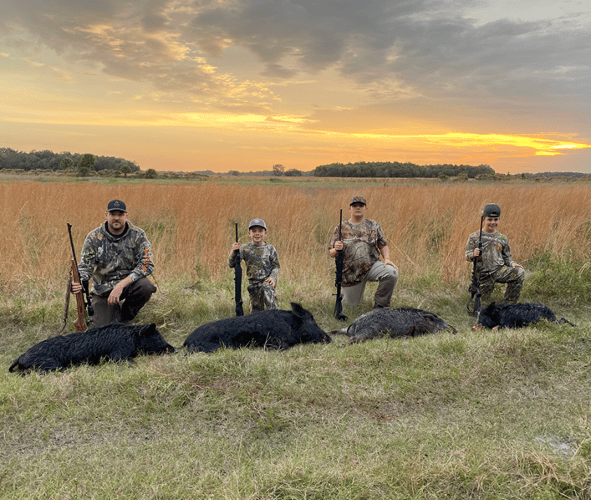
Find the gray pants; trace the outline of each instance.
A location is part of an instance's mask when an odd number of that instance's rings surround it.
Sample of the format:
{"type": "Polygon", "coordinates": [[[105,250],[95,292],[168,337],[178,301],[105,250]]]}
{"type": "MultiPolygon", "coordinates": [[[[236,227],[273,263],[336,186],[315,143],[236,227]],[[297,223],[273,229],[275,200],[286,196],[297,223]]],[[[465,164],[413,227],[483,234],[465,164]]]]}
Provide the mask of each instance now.
{"type": "Polygon", "coordinates": [[[156,292],[156,288],[148,278],[141,278],[126,287],[123,291],[120,298],[120,304],[111,306],[107,302],[110,292],[101,296],[92,294],[91,301],[94,311],[92,318],[93,327],[105,326],[115,322],[127,323],[133,320],[140,310],[148,301],[152,294],[156,292]]]}
{"type": "Polygon", "coordinates": [[[390,305],[391,298],[398,279],[398,270],[389,265],[385,265],[382,261],[378,260],[372,266],[366,277],[365,281],[353,286],[342,286],[343,303],[350,305],[357,305],[361,303],[367,281],[379,282],[374,298],[374,302],[376,306],[387,307],[390,305]]]}

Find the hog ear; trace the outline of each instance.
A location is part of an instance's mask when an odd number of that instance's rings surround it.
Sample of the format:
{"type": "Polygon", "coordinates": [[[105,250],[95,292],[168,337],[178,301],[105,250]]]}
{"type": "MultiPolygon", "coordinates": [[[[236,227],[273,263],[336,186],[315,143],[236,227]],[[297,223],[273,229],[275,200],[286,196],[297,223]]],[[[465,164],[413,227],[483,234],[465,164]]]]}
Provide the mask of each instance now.
{"type": "Polygon", "coordinates": [[[305,316],[306,310],[298,303],[291,302],[292,311],[298,316],[301,317],[305,316]]]}
{"type": "Polygon", "coordinates": [[[152,324],[145,326],[140,332],[140,336],[144,336],[148,337],[154,335],[156,330],[156,326],[153,322],[152,324]]]}

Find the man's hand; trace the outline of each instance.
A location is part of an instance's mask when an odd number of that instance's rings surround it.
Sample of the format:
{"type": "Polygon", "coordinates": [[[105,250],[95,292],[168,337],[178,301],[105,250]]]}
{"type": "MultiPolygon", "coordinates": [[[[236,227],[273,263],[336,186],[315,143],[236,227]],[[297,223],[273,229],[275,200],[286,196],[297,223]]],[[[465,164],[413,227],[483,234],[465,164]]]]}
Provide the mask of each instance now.
{"type": "Polygon", "coordinates": [[[131,278],[127,277],[117,283],[114,287],[108,297],[107,301],[108,305],[114,305],[119,304],[122,293],[125,288],[132,283],[131,278]]]}
{"type": "Polygon", "coordinates": [[[264,282],[264,284],[268,285],[274,288],[276,284],[274,279],[272,277],[268,277],[264,282]]]}

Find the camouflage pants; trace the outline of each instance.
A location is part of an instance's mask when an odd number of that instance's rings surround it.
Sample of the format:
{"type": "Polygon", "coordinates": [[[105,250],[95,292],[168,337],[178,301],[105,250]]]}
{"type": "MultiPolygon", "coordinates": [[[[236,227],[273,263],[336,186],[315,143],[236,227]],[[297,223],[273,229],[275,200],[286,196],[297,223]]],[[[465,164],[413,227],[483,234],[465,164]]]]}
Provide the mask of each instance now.
{"type": "Polygon", "coordinates": [[[481,298],[482,302],[490,302],[490,297],[494,289],[495,283],[506,283],[507,285],[504,296],[504,302],[515,303],[518,301],[525,277],[525,270],[520,267],[511,268],[511,267],[504,266],[497,271],[488,274],[482,273],[480,277],[480,284],[481,298]]]}
{"type": "Polygon", "coordinates": [[[342,290],[343,303],[347,305],[357,305],[361,303],[363,298],[365,288],[367,281],[378,282],[378,287],[374,296],[374,304],[383,307],[389,307],[392,295],[398,279],[398,270],[389,265],[385,265],[382,261],[378,260],[373,265],[368,273],[365,281],[352,286],[343,287],[342,290]]]}
{"type": "Polygon", "coordinates": [[[267,309],[279,309],[274,287],[261,283],[250,283],[247,288],[250,298],[250,308],[251,312],[260,311],[267,309]]]}
{"type": "Polygon", "coordinates": [[[152,294],[156,292],[156,288],[152,282],[147,278],[142,278],[127,286],[123,291],[120,298],[122,302],[118,305],[111,306],[107,302],[110,291],[103,296],[92,294],[91,301],[94,311],[92,318],[92,326],[96,327],[108,325],[115,322],[127,323],[134,319],[141,309],[148,301],[152,294]]]}

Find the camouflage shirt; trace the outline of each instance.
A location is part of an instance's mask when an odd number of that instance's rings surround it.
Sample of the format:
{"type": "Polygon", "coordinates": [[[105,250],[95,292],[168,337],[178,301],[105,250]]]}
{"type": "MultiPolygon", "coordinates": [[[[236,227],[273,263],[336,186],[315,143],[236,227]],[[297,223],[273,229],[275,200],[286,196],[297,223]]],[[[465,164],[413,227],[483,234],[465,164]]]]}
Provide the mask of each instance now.
{"type": "Polygon", "coordinates": [[[130,223],[126,222],[126,229],[122,235],[116,236],[108,232],[105,223],[88,234],[83,245],[81,259],[78,267],[81,280],[86,281],[92,277],[95,294],[103,295],[110,291],[119,281],[129,276],[133,282],[152,273],[154,267],[152,256],[151,246],[143,230],[134,226],[130,223]]]}
{"type": "MultiPolygon", "coordinates": [[[[239,259],[243,260],[246,264],[246,273],[250,283],[261,283],[269,277],[271,277],[277,282],[280,266],[276,250],[273,245],[266,243],[260,246],[255,245],[251,242],[241,245],[239,252],[239,259]]],[[[238,255],[232,252],[229,259],[229,266],[234,268],[237,263],[238,255]]]]}
{"type": "MultiPolygon", "coordinates": [[[[343,221],[342,226],[342,240],[344,244],[343,286],[352,286],[364,281],[367,274],[375,262],[380,259],[380,249],[387,245],[382,229],[378,223],[369,219],[364,219],[360,224],[352,224],[348,221],[343,221]]],[[[335,243],[339,238],[339,226],[337,225],[328,246],[329,250],[333,248],[335,243]]]]}
{"type": "MultiPolygon", "coordinates": [[[[482,231],[482,253],[483,261],[482,272],[486,274],[493,273],[505,266],[511,266],[513,262],[509,245],[508,238],[496,231],[493,234],[482,231]]],[[[473,251],[479,246],[480,231],[476,231],[469,236],[466,246],[466,250],[465,254],[468,261],[474,261],[473,251]]]]}

